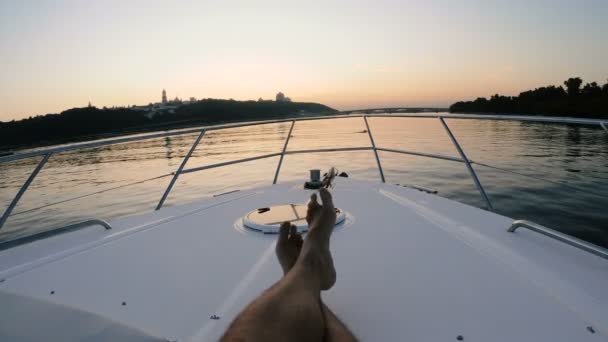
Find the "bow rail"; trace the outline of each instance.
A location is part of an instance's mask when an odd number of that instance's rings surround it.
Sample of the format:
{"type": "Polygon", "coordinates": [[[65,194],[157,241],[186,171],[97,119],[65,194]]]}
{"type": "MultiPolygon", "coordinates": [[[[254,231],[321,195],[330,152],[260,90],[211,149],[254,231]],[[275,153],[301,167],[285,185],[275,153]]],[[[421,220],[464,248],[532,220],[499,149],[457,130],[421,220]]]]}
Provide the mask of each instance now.
{"type": "Polygon", "coordinates": [[[591,119],[536,116],[508,115],[447,114],[425,113],[399,113],[404,108],[388,108],[386,109],[369,109],[343,112],[339,115],[257,121],[250,122],[225,124],[163,132],[124,137],[120,137],[37,150],[0,157],[1,163],[42,156],[41,160],[26,180],[0,218],[0,230],[21,198],[37,175],[52,155],[63,152],[138,141],[166,137],[198,133],[199,135],[182,161],[178,169],[173,173],[173,177],[159,201],[156,210],[161,209],[172,188],[180,175],[234,164],[280,156],[274,177],[273,184],[277,182],[284,156],[292,154],[334,152],[357,151],[373,151],[375,156],[381,182],[385,182],[384,171],[377,151],[412,155],[455,162],[464,163],[485,204],[487,210],[493,211],[493,206],[471,164],[475,163],[469,159],[444,119],[467,119],[524,121],[601,126],[608,134],[608,121],[591,119]],[[206,132],[225,129],[286,122],[292,123],[281,152],[274,153],[187,169],[186,164],[206,132]],[[379,147],[375,142],[367,120],[368,117],[434,118],[439,120],[459,154],[460,158],[450,156],[379,147]],[[365,123],[370,140],[370,146],[339,148],[314,149],[289,151],[287,149],[292,132],[296,122],[303,121],[350,118],[362,117],[365,123]],[[382,110],[389,113],[376,113],[382,110]]]}
{"type": "Polygon", "coordinates": [[[598,256],[605,259],[608,259],[608,249],[603,248],[571,236],[546,227],[528,220],[515,220],[506,232],[513,233],[519,228],[524,228],[543,235],[574,247],[598,256]]]}
{"type": "Polygon", "coordinates": [[[0,242],[0,251],[8,249],[25,244],[48,238],[54,236],[80,230],[87,227],[99,225],[107,230],[111,230],[112,226],[104,220],[100,219],[89,219],[65,226],[21,237],[11,240],[0,242]]]}

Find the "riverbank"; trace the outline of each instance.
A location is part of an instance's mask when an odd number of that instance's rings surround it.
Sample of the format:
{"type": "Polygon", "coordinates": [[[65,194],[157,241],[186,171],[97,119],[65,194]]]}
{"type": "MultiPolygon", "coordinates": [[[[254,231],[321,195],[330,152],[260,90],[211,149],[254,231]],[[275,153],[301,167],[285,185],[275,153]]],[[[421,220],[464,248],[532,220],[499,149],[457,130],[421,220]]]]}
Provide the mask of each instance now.
{"type": "Polygon", "coordinates": [[[100,109],[95,107],[73,108],[58,114],[49,114],[11,122],[0,122],[0,151],[10,151],[88,140],[145,132],[233,122],[295,117],[315,115],[330,115],[336,113],[336,109],[317,103],[261,101],[242,101],[207,99],[192,103],[180,105],[169,109],[162,109],[148,112],[130,108],[122,108],[100,109]]]}
{"type": "Polygon", "coordinates": [[[562,116],[590,118],[604,119],[608,118],[608,82],[602,86],[594,82],[588,83],[583,86],[583,80],[577,77],[564,81],[565,90],[563,86],[547,86],[522,92],[517,96],[505,96],[497,94],[488,99],[481,97],[473,101],[463,101],[455,103],[449,108],[451,113],[482,113],[501,114],[508,113],[512,114],[562,116]]]}

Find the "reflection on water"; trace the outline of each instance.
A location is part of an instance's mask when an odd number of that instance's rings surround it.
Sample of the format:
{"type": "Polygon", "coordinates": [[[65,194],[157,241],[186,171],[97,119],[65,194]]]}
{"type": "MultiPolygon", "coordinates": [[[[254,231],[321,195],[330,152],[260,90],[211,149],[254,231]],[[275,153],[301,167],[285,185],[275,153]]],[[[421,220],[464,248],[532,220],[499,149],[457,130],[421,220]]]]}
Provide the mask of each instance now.
{"type": "MultiPolygon", "coordinates": [[[[605,209],[608,205],[608,135],[598,127],[505,121],[448,119],[448,123],[469,158],[478,163],[474,167],[497,211],[512,218],[532,220],[604,246],[608,246],[608,213],[605,209]]],[[[171,177],[199,134],[189,134],[62,153],[52,156],[24,196],[0,233],[0,239],[13,238],[91,217],[111,218],[151,211],[157,204],[171,177]]],[[[463,163],[385,152],[379,153],[388,183],[422,186],[437,190],[439,195],[479,207],[484,205],[463,163]]],[[[280,123],[207,132],[186,167],[191,168],[281,151],[291,123],[280,123]]],[[[271,184],[279,157],[181,175],[165,205],[174,205],[237,189],[245,189],[271,184]]],[[[425,118],[369,118],[377,146],[458,157],[457,152],[437,119],[425,118]]],[[[296,122],[287,150],[371,146],[362,118],[296,122]]],[[[285,156],[279,181],[304,180],[310,168],[326,169],[333,165],[357,179],[379,180],[378,172],[372,151],[357,151],[342,153],[297,154],[285,156]]],[[[32,158],[0,165],[0,207],[5,208],[41,158],[32,158]]]]}

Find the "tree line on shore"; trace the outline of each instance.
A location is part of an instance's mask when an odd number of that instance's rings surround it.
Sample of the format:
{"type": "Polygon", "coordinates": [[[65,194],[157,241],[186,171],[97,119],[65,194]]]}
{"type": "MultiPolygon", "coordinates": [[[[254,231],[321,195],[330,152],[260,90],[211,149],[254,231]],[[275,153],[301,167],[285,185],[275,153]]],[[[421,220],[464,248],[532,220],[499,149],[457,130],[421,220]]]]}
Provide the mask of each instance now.
{"type": "Polygon", "coordinates": [[[563,86],[547,86],[522,92],[517,96],[505,96],[497,94],[492,96],[488,99],[480,97],[473,101],[465,101],[454,103],[450,108],[450,112],[473,113],[490,113],[513,114],[540,115],[571,116],[597,118],[608,118],[608,82],[601,87],[597,82],[586,83],[583,87],[583,80],[579,77],[572,77],[563,82],[563,86]]]}
{"type": "Polygon", "coordinates": [[[295,114],[314,113],[334,113],[334,109],[318,103],[288,102],[260,101],[243,101],[212,99],[207,99],[165,110],[161,108],[154,112],[147,112],[130,108],[97,108],[92,106],[80,108],[73,108],[57,114],[41,115],[20,120],[15,120],[7,122],[0,122],[0,149],[5,149],[21,146],[29,146],[78,140],[88,137],[98,137],[104,135],[118,133],[122,131],[142,131],[160,127],[167,128],[197,124],[203,125],[234,121],[260,120],[284,117],[295,114]]]}

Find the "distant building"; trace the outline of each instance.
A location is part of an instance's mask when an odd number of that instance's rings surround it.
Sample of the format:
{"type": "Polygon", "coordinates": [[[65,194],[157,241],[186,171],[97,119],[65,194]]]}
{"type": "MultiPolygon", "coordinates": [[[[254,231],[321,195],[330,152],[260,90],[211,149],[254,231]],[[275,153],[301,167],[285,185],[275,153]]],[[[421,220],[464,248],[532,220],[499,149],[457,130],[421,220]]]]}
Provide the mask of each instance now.
{"type": "Polygon", "coordinates": [[[167,104],[167,98],[166,91],[167,90],[163,89],[162,94],[162,98],[161,103],[163,104],[167,104]]]}
{"type": "Polygon", "coordinates": [[[276,96],[276,102],[291,102],[291,99],[289,97],[285,96],[285,94],[281,92],[278,92],[276,96]]]}

